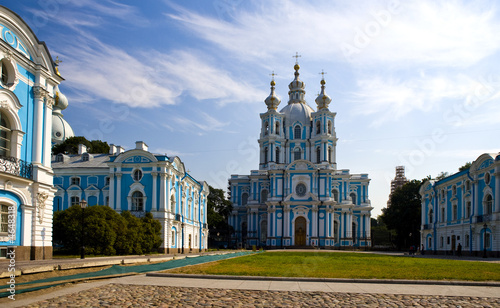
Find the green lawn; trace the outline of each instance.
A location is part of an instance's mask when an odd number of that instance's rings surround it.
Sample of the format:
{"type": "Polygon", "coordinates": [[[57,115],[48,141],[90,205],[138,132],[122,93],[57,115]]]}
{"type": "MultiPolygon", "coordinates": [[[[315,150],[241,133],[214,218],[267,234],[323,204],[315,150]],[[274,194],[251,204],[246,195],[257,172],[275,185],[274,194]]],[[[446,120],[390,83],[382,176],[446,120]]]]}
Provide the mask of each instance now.
{"type": "Polygon", "coordinates": [[[263,276],[286,277],[312,277],[327,278],[398,279],[425,280],[460,280],[483,281],[500,281],[500,264],[496,264],[480,262],[423,258],[415,258],[404,256],[391,256],[372,254],[329,252],[266,252],[253,255],[171,270],[167,272],[177,273],[223,275],[263,276]]]}

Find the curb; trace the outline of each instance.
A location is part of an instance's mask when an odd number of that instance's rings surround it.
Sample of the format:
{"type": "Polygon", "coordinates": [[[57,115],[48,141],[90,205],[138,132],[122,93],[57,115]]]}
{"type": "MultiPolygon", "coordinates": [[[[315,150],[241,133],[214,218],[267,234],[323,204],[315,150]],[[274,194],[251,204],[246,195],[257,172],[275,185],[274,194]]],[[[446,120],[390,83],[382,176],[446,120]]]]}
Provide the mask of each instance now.
{"type": "Polygon", "coordinates": [[[477,286],[500,287],[500,282],[488,281],[483,282],[477,281],[451,281],[429,280],[406,280],[384,279],[359,279],[337,278],[319,278],[297,277],[279,277],[257,276],[241,276],[219,275],[204,275],[176,274],[154,272],[150,273],[146,273],[146,276],[152,277],[177,278],[213,279],[241,280],[262,281],[279,281],[302,282],[313,282],[336,283],[354,283],[377,284],[403,284],[426,285],[439,285],[462,286],[477,286]]]}

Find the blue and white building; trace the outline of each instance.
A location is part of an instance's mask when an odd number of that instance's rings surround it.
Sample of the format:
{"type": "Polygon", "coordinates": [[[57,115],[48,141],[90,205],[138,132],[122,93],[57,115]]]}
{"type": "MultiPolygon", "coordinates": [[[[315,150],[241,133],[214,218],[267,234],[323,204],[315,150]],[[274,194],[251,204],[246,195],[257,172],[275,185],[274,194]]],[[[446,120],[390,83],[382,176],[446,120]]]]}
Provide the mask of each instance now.
{"type": "Polygon", "coordinates": [[[17,14],[0,5],[0,63],[1,67],[0,92],[0,257],[5,258],[8,246],[16,246],[15,260],[44,259],[52,257],[52,202],[55,190],[53,186],[53,172],[51,168],[51,151],[52,111],[57,102],[58,85],[63,81],[45,43],[40,42],[28,25],[17,14]]]}
{"type": "Polygon", "coordinates": [[[233,244],[238,246],[297,247],[312,246],[331,249],[339,249],[343,247],[371,247],[370,228],[370,215],[372,209],[368,195],[369,178],[367,174],[351,174],[347,169],[337,170],[336,155],[337,138],[334,124],[336,113],[328,109],[331,99],[325,92],[325,81],[321,79],[321,91],[316,99],[317,111],[310,107],[305,100],[305,83],[299,79],[299,66],[296,62],[294,79],[289,85],[289,95],[288,104],[278,112],[279,98],[275,93],[275,81],[271,81],[271,94],[266,98],[267,112],[260,114],[261,122],[261,131],[259,140],[260,152],[259,170],[254,170],[248,175],[232,175],[228,182],[233,210],[228,223],[234,228],[233,244]]]}
{"type": "Polygon", "coordinates": [[[500,256],[500,153],[485,153],[478,157],[468,169],[459,172],[438,181],[430,180],[424,182],[419,190],[422,197],[421,242],[426,250],[438,253],[455,253],[460,243],[463,254],[500,256]]]}
{"type": "Polygon", "coordinates": [[[149,152],[148,147],[143,141],[137,141],[135,149],[125,151],[122,147],[111,145],[109,154],[89,154],[84,145],[79,145],[79,154],[73,155],[58,154],[53,157],[52,167],[54,171],[54,184],[57,189],[53,207],[55,211],[63,210],[85,199],[89,206],[98,205],[106,205],[119,212],[127,210],[139,218],[149,211],[161,223],[163,243],[161,247],[162,252],[200,251],[207,249],[208,232],[207,221],[207,197],[209,193],[208,183],[198,182],[188,173],[179,157],[170,157],[149,152]]]}

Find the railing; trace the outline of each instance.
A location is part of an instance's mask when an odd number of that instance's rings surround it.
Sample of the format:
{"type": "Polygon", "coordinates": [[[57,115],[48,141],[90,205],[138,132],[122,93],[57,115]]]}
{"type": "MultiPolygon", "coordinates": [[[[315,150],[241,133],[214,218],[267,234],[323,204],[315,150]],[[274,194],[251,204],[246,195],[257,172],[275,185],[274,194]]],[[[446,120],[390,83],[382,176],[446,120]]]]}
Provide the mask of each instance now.
{"type": "Polygon", "coordinates": [[[432,224],[424,224],[423,227],[424,230],[432,229],[432,224]]]}
{"type": "Polygon", "coordinates": [[[0,156],[0,172],[2,172],[22,177],[28,179],[32,179],[33,177],[32,173],[33,165],[17,158],[11,157],[0,156]]]}
{"type": "Polygon", "coordinates": [[[176,214],[175,219],[177,221],[181,221],[181,215],[180,214],[176,214]]]}
{"type": "Polygon", "coordinates": [[[491,214],[487,214],[485,215],[481,215],[476,217],[476,223],[479,223],[488,222],[492,220],[492,216],[491,214]]]}

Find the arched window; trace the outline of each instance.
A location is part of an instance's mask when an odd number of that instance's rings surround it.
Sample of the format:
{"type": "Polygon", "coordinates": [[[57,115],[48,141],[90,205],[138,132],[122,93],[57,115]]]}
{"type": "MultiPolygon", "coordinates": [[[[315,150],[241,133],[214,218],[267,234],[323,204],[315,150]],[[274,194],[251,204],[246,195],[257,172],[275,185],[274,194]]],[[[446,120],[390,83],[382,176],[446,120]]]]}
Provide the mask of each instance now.
{"type": "Polygon", "coordinates": [[[10,151],[11,133],[10,124],[6,116],[1,112],[0,113],[0,156],[9,157],[10,155],[10,151]]]}
{"type": "Polygon", "coordinates": [[[316,159],[317,163],[320,163],[321,159],[321,154],[320,147],[317,147],[316,150],[316,159]]]}
{"type": "Polygon", "coordinates": [[[261,203],[263,203],[267,202],[268,198],[268,191],[266,190],[262,190],[261,193],[261,203]]]}
{"type": "Polygon", "coordinates": [[[276,122],[275,127],[275,134],[280,135],[280,123],[278,122],[276,122]]]}
{"type": "Polygon", "coordinates": [[[300,154],[302,153],[300,148],[296,148],[294,151],[294,160],[300,160],[302,155],[300,154]]]}
{"type": "Polygon", "coordinates": [[[8,84],[8,72],[7,67],[4,61],[2,61],[1,70],[2,68],[1,75],[1,81],[4,85],[8,84]]]}
{"type": "Polygon", "coordinates": [[[261,242],[266,242],[267,238],[267,222],[268,221],[264,220],[262,221],[261,222],[261,242]]]}
{"type": "Polygon", "coordinates": [[[241,199],[242,199],[241,201],[242,205],[247,205],[248,201],[248,193],[243,193],[241,199]]]}
{"type": "Polygon", "coordinates": [[[335,189],[331,192],[333,192],[333,197],[336,202],[340,202],[339,199],[339,191],[336,189],[335,189]]]}
{"type": "Polygon", "coordinates": [[[136,169],[133,173],[133,177],[134,181],[138,182],[139,181],[142,179],[143,175],[142,171],[140,169],[136,169]]]}
{"type": "Polygon", "coordinates": [[[268,135],[269,129],[269,125],[267,121],[266,121],[264,125],[264,135],[268,135]]]}
{"type": "Polygon", "coordinates": [[[144,211],[143,196],[143,195],[141,192],[137,191],[132,194],[132,211],[144,211]]]}
{"type": "Polygon", "coordinates": [[[330,146],[328,149],[328,159],[329,163],[332,163],[332,149],[330,146]]]}
{"type": "Polygon", "coordinates": [[[491,195],[489,194],[488,194],[485,199],[485,214],[487,215],[492,213],[493,211],[493,200],[491,195]]]}
{"type": "Polygon", "coordinates": [[[334,240],[337,244],[339,241],[339,225],[338,221],[334,221],[334,240]]]}
{"type": "Polygon", "coordinates": [[[276,156],[275,160],[278,165],[280,162],[280,148],[278,147],[276,147],[276,156]]]}
{"type": "Polygon", "coordinates": [[[316,121],[316,134],[320,134],[321,126],[320,121],[316,121]]]}
{"type": "Polygon", "coordinates": [[[331,121],[328,121],[328,134],[332,135],[330,134],[332,134],[332,125],[331,121]]]}
{"type": "Polygon", "coordinates": [[[351,193],[350,196],[351,200],[353,204],[356,204],[356,194],[355,193],[351,193]]]}
{"type": "Polygon", "coordinates": [[[433,211],[431,208],[429,211],[428,218],[429,224],[432,224],[433,222],[433,211]]]}
{"type": "Polygon", "coordinates": [[[294,139],[300,139],[301,137],[301,127],[298,125],[296,125],[294,129],[294,139]]]}
{"type": "Polygon", "coordinates": [[[264,149],[264,163],[268,163],[268,149],[266,146],[264,149]]]}

